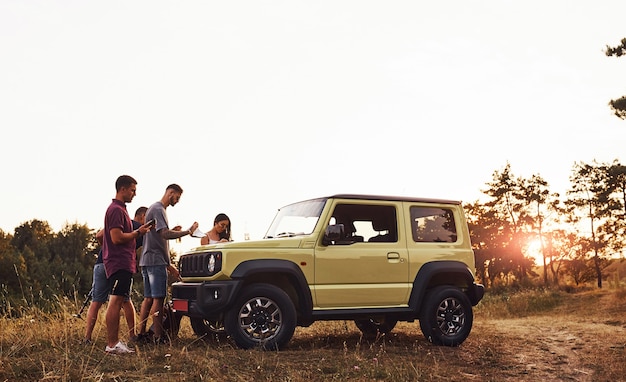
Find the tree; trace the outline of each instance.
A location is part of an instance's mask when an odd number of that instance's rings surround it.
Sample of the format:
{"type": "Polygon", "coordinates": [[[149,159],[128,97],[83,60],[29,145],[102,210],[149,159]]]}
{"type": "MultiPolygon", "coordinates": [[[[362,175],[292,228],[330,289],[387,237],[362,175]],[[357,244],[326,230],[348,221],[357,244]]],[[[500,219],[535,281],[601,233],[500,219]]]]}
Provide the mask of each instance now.
{"type": "Polygon", "coordinates": [[[0,252],[0,265],[3,269],[0,274],[8,276],[6,280],[11,281],[11,293],[20,292],[22,299],[31,300],[32,303],[49,301],[50,296],[57,295],[73,296],[77,292],[86,294],[90,290],[92,271],[97,245],[93,231],[85,225],[71,224],[64,226],[60,232],[54,233],[47,222],[36,219],[25,223],[15,229],[15,234],[10,240],[10,246],[7,250],[0,252]],[[16,285],[21,289],[16,291],[16,285]],[[12,280],[17,279],[17,284],[12,280]]]}
{"type": "Polygon", "coordinates": [[[0,231],[0,278],[3,290],[10,294],[16,294],[20,293],[20,280],[18,275],[25,274],[26,268],[26,264],[23,257],[11,243],[13,236],[5,234],[1,229],[0,231]]]}
{"type": "Polygon", "coordinates": [[[501,263],[500,253],[504,251],[503,246],[508,240],[508,227],[502,219],[497,215],[495,211],[476,201],[476,202],[465,205],[466,214],[473,248],[475,255],[476,271],[478,279],[487,286],[493,286],[495,279],[502,271],[499,266],[501,263]]]}
{"type": "Polygon", "coordinates": [[[63,293],[68,296],[77,290],[81,292],[87,293],[91,286],[93,266],[95,257],[97,253],[97,244],[95,240],[95,235],[91,229],[85,225],[75,224],[66,224],[61,231],[55,234],[50,243],[51,261],[51,272],[54,276],[55,282],[55,289],[59,289],[63,293]]]}
{"type": "Polygon", "coordinates": [[[576,253],[576,251],[580,249],[580,239],[576,233],[562,229],[556,229],[546,233],[544,250],[549,261],[548,265],[554,284],[559,285],[559,277],[562,267],[566,261],[571,260],[576,253]]]}
{"type": "Polygon", "coordinates": [[[544,233],[545,221],[552,212],[556,213],[560,212],[560,202],[558,193],[550,193],[548,183],[540,176],[536,174],[529,179],[522,179],[519,188],[518,198],[526,202],[529,210],[524,211],[524,221],[531,226],[532,231],[536,232],[538,238],[540,242],[540,251],[542,255],[543,267],[544,284],[548,286],[547,261],[544,239],[544,233]]]}
{"type": "Polygon", "coordinates": [[[607,187],[604,191],[607,202],[606,208],[607,208],[606,214],[607,218],[606,223],[601,228],[602,232],[608,236],[609,240],[608,245],[614,253],[621,253],[626,245],[626,166],[622,165],[619,161],[614,160],[612,164],[605,167],[607,174],[607,187]]]}
{"type": "Polygon", "coordinates": [[[571,189],[567,192],[568,198],[565,202],[569,209],[572,222],[576,223],[584,219],[589,223],[589,241],[592,252],[598,287],[602,289],[602,259],[606,254],[606,249],[609,244],[609,235],[601,227],[612,224],[607,218],[610,214],[611,209],[607,190],[610,180],[608,174],[608,166],[594,161],[591,165],[581,162],[575,163],[570,178],[571,189]]]}
{"type": "Polygon", "coordinates": [[[24,273],[20,274],[20,280],[23,286],[27,286],[37,291],[43,291],[44,287],[51,282],[50,265],[51,258],[50,249],[50,243],[54,235],[53,231],[47,222],[34,219],[19,226],[15,230],[11,243],[24,258],[26,269],[24,273]]]}
{"type": "Polygon", "coordinates": [[[476,202],[465,206],[476,259],[477,273],[485,285],[492,286],[499,280],[506,284],[510,281],[524,282],[528,275],[535,275],[532,269],[534,260],[530,257],[525,255],[529,241],[537,236],[537,230],[541,230],[550,211],[558,205],[558,195],[549,192],[547,183],[538,175],[533,175],[529,180],[513,176],[509,163],[503,170],[493,172],[493,181],[486,184],[490,187],[482,192],[491,198],[485,203],[476,202]]]}
{"type": "Polygon", "coordinates": [[[602,270],[607,264],[607,260],[602,258],[597,259],[589,257],[589,253],[594,251],[594,243],[587,238],[581,238],[570,259],[565,260],[564,266],[566,274],[570,275],[576,284],[579,285],[582,283],[588,282],[598,277],[593,269],[597,267],[597,262],[600,262],[602,270]]]}
{"type": "MultiPolygon", "coordinates": [[[[609,104],[611,108],[616,116],[622,119],[626,119],[626,96],[623,96],[615,100],[610,100],[609,104]]],[[[618,46],[612,47],[607,45],[605,52],[606,56],[612,57],[610,56],[620,57],[626,53],[626,38],[623,38],[618,46]]]]}
{"type": "Polygon", "coordinates": [[[486,207],[492,209],[496,214],[495,218],[502,220],[501,224],[506,225],[508,237],[502,242],[504,251],[502,253],[503,271],[512,273],[516,280],[523,281],[532,271],[533,260],[524,255],[523,247],[528,240],[528,226],[529,222],[528,201],[523,198],[524,193],[523,186],[526,180],[514,176],[511,171],[510,164],[507,163],[503,170],[494,172],[492,181],[486,184],[491,188],[482,191],[492,199],[486,203],[486,207]]]}

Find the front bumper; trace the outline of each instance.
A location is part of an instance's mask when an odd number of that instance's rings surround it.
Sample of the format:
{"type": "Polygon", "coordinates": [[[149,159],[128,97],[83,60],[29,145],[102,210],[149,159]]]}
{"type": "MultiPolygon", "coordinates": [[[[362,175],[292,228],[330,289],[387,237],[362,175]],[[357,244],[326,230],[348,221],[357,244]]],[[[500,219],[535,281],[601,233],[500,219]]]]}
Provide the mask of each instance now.
{"type": "Polygon", "coordinates": [[[208,282],[177,282],[172,285],[172,298],[174,309],[178,312],[191,317],[200,317],[209,319],[213,317],[220,317],[224,311],[231,303],[241,282],[237,280],[228,280],[230,281],[208,282]]]}

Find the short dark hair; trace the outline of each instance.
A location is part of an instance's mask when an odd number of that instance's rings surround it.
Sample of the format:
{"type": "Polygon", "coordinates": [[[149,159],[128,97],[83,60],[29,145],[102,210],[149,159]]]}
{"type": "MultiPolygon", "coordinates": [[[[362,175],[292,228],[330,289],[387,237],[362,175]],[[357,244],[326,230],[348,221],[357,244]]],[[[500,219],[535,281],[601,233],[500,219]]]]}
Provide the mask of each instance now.
{"type": "Polygon", "coordinates": [[[183,189],[177,184],[171,184],[167,186],[166,191],[170,189],[171,189],[177,192],[182,194],[183,193],[183,189]]]}
{"type": "Polygon", "coordinates": [[[144,206],[140,206],[135,212],[135,214],[134,216],[136,217],[140,215],[145,215],[147,211],[148,208],[144,206]]]}
{"type": "Polygon", "coordinates": [[[127,188],[134,184],[135,186],[138,182],[132,177],[128,175],[122,175],[117,178],[115,185],[116,187],[116,191],[120,191],[123,187],[127,188]]]}

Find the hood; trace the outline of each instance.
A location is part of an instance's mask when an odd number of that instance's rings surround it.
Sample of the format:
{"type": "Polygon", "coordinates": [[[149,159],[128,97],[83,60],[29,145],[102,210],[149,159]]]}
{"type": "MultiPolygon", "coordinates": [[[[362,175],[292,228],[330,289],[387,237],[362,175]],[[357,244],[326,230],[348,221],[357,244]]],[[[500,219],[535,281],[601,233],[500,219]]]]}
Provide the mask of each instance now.
{"type": "Polygon", "coordinates": [[[264,248],[262,249],[271,248],[300,248],[304,242],[310,242],[315,239],[308,235],[306,236],[302,236],[278,238],[254,240],[242,241],[236,241],[200,246],[189,249],[185,254],[192,253],[205,252],[211,250],[228,250],[243,249],[264,248]]]}

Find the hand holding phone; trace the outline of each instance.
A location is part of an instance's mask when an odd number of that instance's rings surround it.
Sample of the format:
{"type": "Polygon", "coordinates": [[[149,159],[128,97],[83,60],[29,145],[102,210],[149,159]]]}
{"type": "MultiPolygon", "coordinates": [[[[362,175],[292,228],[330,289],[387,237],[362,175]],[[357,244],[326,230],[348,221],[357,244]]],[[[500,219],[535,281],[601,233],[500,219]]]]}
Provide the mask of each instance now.
{"type": "Polygon", "coordinates": [[[147,225],[151,227],[154,227],[156,223],[156,218],[155,220],[154,218],[146,222],[146,226],[147,225]]]}

